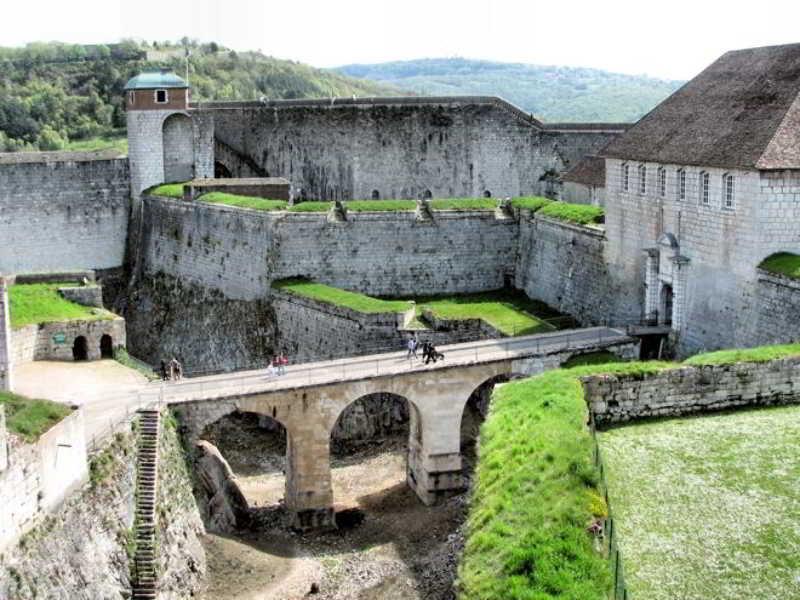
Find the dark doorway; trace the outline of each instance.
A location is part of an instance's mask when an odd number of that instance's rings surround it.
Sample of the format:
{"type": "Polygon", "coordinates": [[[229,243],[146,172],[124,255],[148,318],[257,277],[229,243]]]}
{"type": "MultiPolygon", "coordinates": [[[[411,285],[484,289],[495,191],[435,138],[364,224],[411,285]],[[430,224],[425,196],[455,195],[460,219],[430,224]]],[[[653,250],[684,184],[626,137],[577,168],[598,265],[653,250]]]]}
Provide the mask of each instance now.
{"type": "Polygon", "coordinates": [[[75,340],[73,346],[73,359],[76,361],[83,361],[88,360],[88,346],[86,338],[83,336],[78,336],[75,340]]]}
{"type": "Polygon", "coordinates": [[[380,194],[378,190],[373,190],[371,194],[371,198],[372,200],[376,200],[380,199],[380,194]]]}
{"type": "Polygon", "coordinates": [[[100,344],[100,348],[101,358],[106,359],[113,358],[113,341],[111,336],[105,333],[101,338],[100,344]]]}
{"type": "Polygon", "coordinates": [[[673,318],[673,290],[671,285],[663,285],[661,295],[662,322],[666,325],[671,325],[673,318]]]}
{"type": "Polygon", "coordinates": [[[231,178],[232,174],[228,167],[221,162],[215,160],[214,167],[214,178],[231,178]]]}

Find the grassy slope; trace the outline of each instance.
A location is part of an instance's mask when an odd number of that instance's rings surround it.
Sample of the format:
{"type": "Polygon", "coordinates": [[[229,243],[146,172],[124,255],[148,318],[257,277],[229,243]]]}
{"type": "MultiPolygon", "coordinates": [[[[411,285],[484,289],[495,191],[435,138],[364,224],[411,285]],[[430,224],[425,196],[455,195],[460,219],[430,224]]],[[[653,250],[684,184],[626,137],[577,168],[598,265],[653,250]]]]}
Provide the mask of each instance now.
{"type": "Polygon", "coordinates": [[[215,204],[219,204],[265,211],[274,210],[281,210],[287,208],[288,202],[281,200],[273,200],[256,197],[237,195],[220,192],[211,192],[200,196],[199,201],[215,204]]]}
{"type": "Polygon", "coordinates": [[[797,598],[800,567],[800,465],[797,455],[797,441],[800,437],[800,406],[742,411],[726,414],[634,424],[602,433],[600,437],[625,566],[626,580],[632,597],[651,600],[698,599],[735,600],[742,598],[797,598]]]}
{"type": "Polygon", "coordinates": [[[586,366],[551,371],[534,378],[501,386],[494,394],[489,416],[481,430],[478,466],[468,522],[468,537],[459,570],[460,600],[528,600],[554,598],[577,600],[604,600],[611,581],[609,563],[594,548],[586,527],[604,508],[597,500],[598,474],[592,460],[593,443],[586,422],[586,408],[578,376],[601,372],[632,373],[654,372],[665,367],[664,363],[630,363],[586,366]]]}
{"type": "Polygon", "coordinates": [[[91,320],[105,319],[110,317],[110,313],[84,306],[68,301],[58,294],[57,289],[66,285],[75,285],[67,283],[49,283],[47,284],[23,284],[10,286],[9,291],[11,326],[16,329],[30,324],[80,319],[91,320]]]}
{"type": "Polygon", "coordinates": [[[70,407],[47,400],[31,399],[8,392],[0,392],[0,405],[4,405],[8,429],[24,438],[27,442],[34,442],[46,431],[73,411],[70,407]]]}
{"type": "Polygon", "coordinates": [[[789,253],[777,253],[764,260],[759,266],[767,271],[797,279],[800,279],[800,255],[789,253]]]}
{"type": "Polygon", "coordinates": [[[579,204],[574,204],[562,202],[553,202],[541,208],[537,213],[552,218],[581,225],[588,225],[602,223],[604,216],[604,210],[602,207],[579,204]]]}
{"type": "Polygon", "coordinates": [[[273,287],[291,293],[334,305],[340,306],[364,313],[399,312],[407,310],[410,306],[410,302],[406,300],[395,301],[378,299],[358,293],[318,283],[301,280],[290,279],[286,280],[273,282],[273,287]]]}
{"type": "Polygon", "coordinates": [[[781,345],[764,346],[744,349],[723,350],[695,355],[685,360],[683,364],[696,366],[703,365],[715,365],[730,364],[740,362],[764,362],[777,359],[800,355],[800,344],[787,344],[781,345]]]}

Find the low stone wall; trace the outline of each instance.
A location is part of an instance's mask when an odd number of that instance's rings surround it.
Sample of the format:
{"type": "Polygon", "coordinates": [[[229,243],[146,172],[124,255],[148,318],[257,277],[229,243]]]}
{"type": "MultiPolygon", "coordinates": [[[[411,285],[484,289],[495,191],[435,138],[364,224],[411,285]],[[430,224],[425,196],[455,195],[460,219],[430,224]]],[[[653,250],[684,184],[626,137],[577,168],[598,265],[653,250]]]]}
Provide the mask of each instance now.
{"type": "Polygon", "coordinates": [[[83,411],[78,409],[43,434],[35,444],[17,442],[11,445],[8,457],[8,466],[4,471],[0,470],[0,506],[4,516],[0,521],[0,553],[33,527],[47,514],[56,509],[66,497],[88,480],[88,466],[83,411]]]}
{"type": "Polygon", "coordinates": [[[88,285],[90,286],[70,287],[64,287],[58,288],[58,293],[67,300],[85,306],[103,308],[103,291],[101,286],[97,285],[88,285]]]}
{"type": "Polygon", "coordinates": [[[741,363],[720,366],[684,367],[664,371],[654,375],[601,375],[582,378],[586,401],[597,425],[601,426],[643,418],[676,416],[694,413],[723,410],[747,405],[762,406],[794,403],[800,401],[800,356],[763,363],[741,363]]]}
{"type": "Polygon", "coordinates": [[[424,308],[423,313],[425,321],[432,329],[433,337],[446,337],[447,341],[440,341],[437,343],[458,343],[506,337],[504,334],[481,319],[446,319],[438,316],[432,311],[424,308]]]}
{"type": "Polygon", "coordinates": [[[183,199],[189,201],[198,199],[201,195],[211,192],[219,192],[275,200],[283,200],[288,201],[290,197],[290,182],[283,178],[255,178],[221,179],[199,180],[190,182],[184,185],[183,199]]]}
{"type": "Polygon", "coordinates": [[[88,360],[97,360],[101,358],[101,340],[104,335],[111,336],[113,348],[126,346],[126,321],[120,317],[104,320],[79,320],[28,325],[12,331],[11,353],[12,363],[17,365],[38,360],[50,360],[73,361],[73,346],[78,336],[84,336],[87,341],[88,360]]]}

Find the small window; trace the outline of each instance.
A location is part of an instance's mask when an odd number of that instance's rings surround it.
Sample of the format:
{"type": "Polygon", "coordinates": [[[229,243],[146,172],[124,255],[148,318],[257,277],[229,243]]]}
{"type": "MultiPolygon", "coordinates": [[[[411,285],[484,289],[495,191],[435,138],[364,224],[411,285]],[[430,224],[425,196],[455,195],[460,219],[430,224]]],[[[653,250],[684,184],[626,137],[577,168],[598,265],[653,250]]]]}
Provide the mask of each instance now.
{"type": "Polygon", "coordinates": [[[168,94],[167,90],[155,90],[155,103],[168,103],[168,94]]]}
{"type": "Polygon", "coordinates": [[[658,192],[660,197],[666,197],[666,169],[663,167],[659,167],[658,172],[658,192]]]}
{"type": "Polygon", "coordinates": [[[735,186],[734,175],[730,174],[724,174],[723,179],[724,207],[727,209],[735,209],[735,186]]]}
{"type": "Polygon", "coordinates": [[[621,168],[622,170],[622,188],[625,192],[629,191],[629,166],[627,163],[623,163],[621,168]]]}
{"type": "Polygon", "coordinates": [[[134,105],[135,103],[135,92],[133,91],[129,91],[129,103],[130,105],[134,105]]]}
{"type": "Polygon", "coordinates": [[[708,172],[702,171],[699,175],[699,190],[700,200],[703,205],[710,205],[709,186],[709,182],[710,178],[708,172]]]}
{"type": "Polygon", "coordinates": [[[638,167],[638,188],[639,194],[645,195],[646,191],[646,172],[647,170],[645,164],[640,164],[638,167]]]}
{"type": "Polygon", "coordinates": [[[685,169],[677,169],[677,199],[681,201],[686,200],[686,173],[685,169]]]}

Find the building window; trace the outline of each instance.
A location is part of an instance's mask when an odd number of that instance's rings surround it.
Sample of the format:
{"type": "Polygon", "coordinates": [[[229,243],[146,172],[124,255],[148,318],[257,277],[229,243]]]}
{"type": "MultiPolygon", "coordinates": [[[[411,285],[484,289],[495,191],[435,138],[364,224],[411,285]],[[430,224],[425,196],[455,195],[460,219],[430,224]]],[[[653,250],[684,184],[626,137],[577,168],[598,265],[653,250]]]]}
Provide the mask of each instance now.
{"type": "Polygon", "coordinates": [[[734,175],[730,174],[723,174],[723,181],[724,208],[729,209],[733,209],[735,206],[735,188],[734,175]]]}
{"type": "Polygon", "coordinates": [[[129,103],[130,105],[134,105],[135,103],[135,92],[133,91],[129,91],[129,103]]]}
{"type": "Polygon", "coordinates": [[[699,192],[700,200],[703,205],[710,205],[709,188],[709,184],[710,178],[708,172],[702,171],[699,175],[699,192]]]}
{"type": "Polygon", "coordinates": [[[685,169],[677,169],[677,199],[681,201],[686,200],[686,173],[685,169]]]}
{"type": "Polygon", "coordinates": [[[623,191],[629,191],[629,166],[627,163],[623,163],[621,168],[622,170],[622,187],[623,191]]]}
{"type": "Polygon", "coordinates": [[[638,190],[640,194],[644,195],[646,192],[646,167],[643,163],[638,166],[638,190]]]}
{"type": "Polygon", "coordinates": [[[167,90],[155,90],[155,102],[161,104],[168,102],[168,94],[167,90]]]}
{"type": "Polygon", "coordinates": [[[666,197],[666,169],[663,167],[659,167],[657,175],[658,177],[658,192],[660,197],[666,197]]]}

